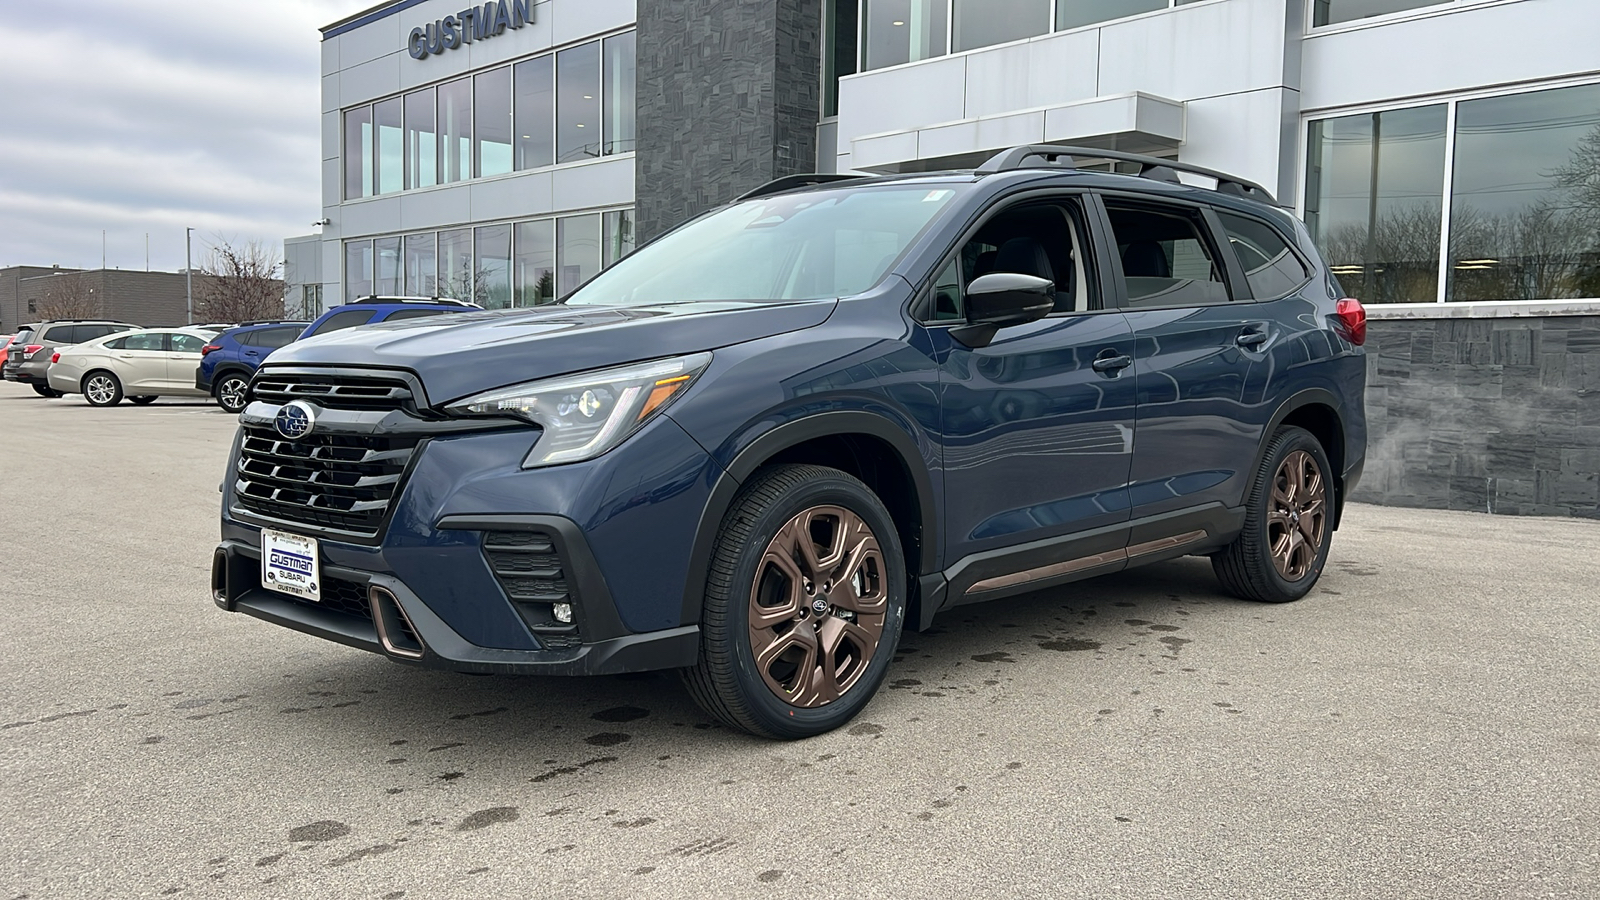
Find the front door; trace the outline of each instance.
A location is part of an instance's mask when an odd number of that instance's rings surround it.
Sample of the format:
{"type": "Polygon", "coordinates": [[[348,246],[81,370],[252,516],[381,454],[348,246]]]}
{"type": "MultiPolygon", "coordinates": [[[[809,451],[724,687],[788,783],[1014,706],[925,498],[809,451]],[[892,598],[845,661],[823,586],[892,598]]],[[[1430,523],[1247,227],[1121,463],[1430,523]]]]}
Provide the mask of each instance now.
{"type": "MultiPolygon", "coordinates": [[[[1038,571],[1049,565],[1069,565],[1074,557],[1118,551],[1124,542],[1133,436],[1135,387],[1132,330],[1121,312],[1102,308],[1101,292],[1082,207],[1075,196],[1013,205],[984,223],[936,279],[931,331],[937,347],[943,341],[940,385],[945,486],[945,560],[1001,572],[1038,571]],[[940,324],[964,322],[964,289],[974,278],[993,272],[1020,272],[1056,282],[1056,312],[1040,321],[1001,330],[986,347],[968,347],[940,324]],[[1065,543],[1067,535],[1094,534],[1088,543],[1065,543]]],[[[960,593],[972,588],[957,578],[952,587],[960,593]]],[[[953,604],[986,597],[953,596],[953,604]]]]}
{"type": "Polygon", "coordinates": [[[175,392],[189,392],[200,393],[194,388],[196,372],[201,360],[201,349],[207,344],[204,339],[196,335],[179,332],[174,332],[169,335],[166,372],[167,390],[175,392]]]}

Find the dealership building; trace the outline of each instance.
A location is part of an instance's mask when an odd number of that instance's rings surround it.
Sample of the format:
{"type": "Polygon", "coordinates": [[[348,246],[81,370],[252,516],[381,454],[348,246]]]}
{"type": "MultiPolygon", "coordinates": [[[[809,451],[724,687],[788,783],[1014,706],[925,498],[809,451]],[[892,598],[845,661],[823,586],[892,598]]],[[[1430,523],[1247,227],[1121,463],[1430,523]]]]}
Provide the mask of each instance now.
{"type": "Polygon", "coordinates": [[[662,230],[774,178],[801,172],[903,172],[972,166],[1010,145],[1052,143],[1144,153],[1226,171],[1267,186],[1306,221],[1347,291],[1371,311],[1370,460],[1358,500],[1503,512],[1600,516],[1600,152],[1600,4],[1590,0],[554,0],[498,0],[462,9],[460,0],[391,0],[322,29],[323,231],[299,244],[301,292],[327,305],[369,293],[450,294],[494,307],[535,305],[558,297],[662,230]]]}

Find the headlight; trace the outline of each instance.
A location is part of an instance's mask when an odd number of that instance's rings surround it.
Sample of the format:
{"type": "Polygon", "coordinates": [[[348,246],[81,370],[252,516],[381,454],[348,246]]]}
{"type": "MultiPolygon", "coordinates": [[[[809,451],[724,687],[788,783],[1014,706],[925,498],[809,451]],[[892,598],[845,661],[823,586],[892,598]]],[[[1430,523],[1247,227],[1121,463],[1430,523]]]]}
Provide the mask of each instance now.
{"type": "Polygon", "coordinates": [[[711,361],[712,354],[704,353],[570,375],[490,391],[448,405],[445,410],[456,415],[517,417],[540,426],[544,432],[522,465],[532,467],[582,461],[596,457],[620,443],[682,393],[711,361]]]}

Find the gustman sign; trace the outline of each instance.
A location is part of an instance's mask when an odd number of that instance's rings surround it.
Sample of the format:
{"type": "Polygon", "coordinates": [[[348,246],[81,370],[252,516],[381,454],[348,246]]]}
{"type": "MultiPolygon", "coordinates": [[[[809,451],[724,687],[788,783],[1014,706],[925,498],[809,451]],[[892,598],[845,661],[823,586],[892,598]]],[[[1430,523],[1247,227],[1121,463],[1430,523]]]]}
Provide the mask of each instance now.
{"type": "Polygon", "coordinates": [[[485,40],[505,33],[506,29],[519,29],[534,22],[531,0],[492,0],[480,6],[470,7],[455,14],[412,29],[408,39],[408,50],[411,57],[419,60],[454,49],[477,40],[485,40]]]}

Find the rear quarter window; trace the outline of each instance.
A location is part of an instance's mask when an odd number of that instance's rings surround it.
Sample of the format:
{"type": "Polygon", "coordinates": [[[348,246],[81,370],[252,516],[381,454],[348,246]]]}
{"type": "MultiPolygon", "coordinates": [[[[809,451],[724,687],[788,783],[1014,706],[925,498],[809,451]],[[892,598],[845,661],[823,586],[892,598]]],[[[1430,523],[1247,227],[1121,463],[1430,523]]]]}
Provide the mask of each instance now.
{"type": "Polygon", "coordinates": [[[1218,216],[1247,278],[1253,297],[1258,300],[1278,299],[1294,292],[1310,278],[1311,272],[1304,262],[1291,248],[1286,238],[1264,222],[1218,210],[1218,216]]]}
{"type": "Polygon", "coordinates": [[[294,327],[265,329],[255,333],[251,336],[255,345],[274,349],[283,347],[294,341],[301,333],[303,326],[292,326],[294,327]]]}

